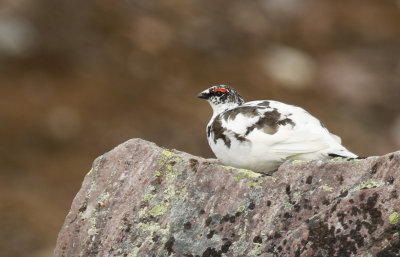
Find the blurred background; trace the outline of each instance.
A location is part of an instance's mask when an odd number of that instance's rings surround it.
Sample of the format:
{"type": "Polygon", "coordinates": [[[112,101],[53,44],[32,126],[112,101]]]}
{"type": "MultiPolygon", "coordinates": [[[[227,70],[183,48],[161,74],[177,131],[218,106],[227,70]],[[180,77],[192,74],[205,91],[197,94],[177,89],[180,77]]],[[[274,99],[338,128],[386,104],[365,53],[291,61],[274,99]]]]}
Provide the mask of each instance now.
{"type": "Polygon", "coordinates": [[[362,156],[383,154],[400,149],[400,1],[352,0],[345,1],[321,0],[189,1],[185,0],[151,1],[126,0],[106,1],[3,0],[0,4],[0,140],[0,257],[41,256],[52,256],[58,232],[85,175],[96,157],[131,138],[139,137],[169,148],[174,148],[205,157],[213,157],[205,138],[205,126],[211,116],[211,109],[206,102],[196,98],[196,94],[212,85],[227,84],[239,90],[246,100],[273,99],[301,106],[322,120],[332,132],[341,136],[346,147],[362,156]]]}

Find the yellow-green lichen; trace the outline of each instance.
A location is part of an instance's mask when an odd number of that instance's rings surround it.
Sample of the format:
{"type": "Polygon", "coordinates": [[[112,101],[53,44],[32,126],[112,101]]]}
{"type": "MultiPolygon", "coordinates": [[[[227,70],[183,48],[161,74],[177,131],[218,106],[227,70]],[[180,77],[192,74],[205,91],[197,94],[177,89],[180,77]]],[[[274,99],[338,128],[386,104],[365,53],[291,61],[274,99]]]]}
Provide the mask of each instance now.
{"type": "Polygon", "coordinates": [[[325,184],[319,187],[319,188],[325,191],[331,192],[335,189],[333,188],[328,186],[328,185],[325,184]]]}
{"type": "Polygon", "coordinates": [[[238,182],[244,179],[248,181],[246,181],[246,186],[251,187],[255,187],[263,183],[263,180],[258,178],[262,177],[261,176],[261,174],[259,173],[254,172],[250,170],[244,169],[238,169],[228,166],[223,166],[224,168],[229,169],[235,170],[237,172],[233,179],[237,182],[238,182]]]}
{"type": "Polygon", "coordinates": [[[123,255],[121,254],[124,250],[122,248],[118,248],[116,251],[117,254],[120,254],[116,256],[118,257],[123,257],[123,255]]]}
{"type": "Polygon", "coordinates": [[[87,175],[90,175],[92,173],[93,169],[92,167],[87,173],[87,175]]]}
{"type": "Polygon", "coordinates": [[[156,196],[149,193],[145,193],[143,197],[143,200],[147,202],[151,201],[151,200],[156,196]]]}
{"type": "Polygon", "coordinates": [[[104,207],[105,203],[105,202],[110,196],[109,192],[105,192],[101,194],[97,202],[100,207],[104,207]]]}
{"type": "Polygon", "coordinates": [[[298,159],[300,160],[294,160],[290,163],[292,164],[294,164],[307,163],[311,161],[309,160],[302,160],[298,159]]]}
{"type": "Polygon", "coordinates": [[[345,192],[350,190],[351,188],[351,186],[347,185],[341,190],[341,194],[345,192]]]}
{"type": "Polygon", "coordinates": [[[248,178],[250,178],[255,179],[260,177],[262,175],[259,173],[257,173],[250,170],[244,169],[237,169],[238,174],[242,174],[246,176],[248,178]]]}
{"type": "Polygon", "coordinates": [[[296,201],[300,200],[301,198],[301,194],[298,192],[294,192],[293,196],[296,201]]]}
{"type": "Polygon", "coordinates": [[[96,187],[96,182],[95,177],[93,177],[89,188],[87,192],[86,193],[85,198],[88,199],[90,198],[92,192],[96,187]]]}
{"type": "Polygon", "coordinates": [[[243,240],[237,240],[239,241],[234,241],[232,245],[229,249],[231,251],[237,255],[235,256],[244,256],[245,251],[248,249],[249,243],[243,240]]]}
{"type": "Polygon", "coordinates": [[[136,247],[132,249],[130,253],[129,253],[127,257],[134,257],[138,256],[138,253],[140,249],[139,247],[136,247]]]}
{"type": "MultiPolygon", "coordinates": [[[[165,150],[163,151],[162,151],[159,163],[161,166],[166,168],[165,171],[166,178],[169,179],[177,177],[179,174],[178,170],[174,169],[174,165],[181,160],[181,158],[177,156],[174,156],[174,154],[172,152],[165,150]]],[[[156,177],[158,177],[162,175],[162,171],[156,171],[155,174],[156,177]]]]}
{"type": "Polygon", "coordinates": [[[168,171],[166,175],[167,179],[169,179],[176,178],[179,174],[178,170],[174,169],[174,167],[173,166],[169,164],[167,167],[168,169],[168,171]]]}
{"type": "Polygon", "coordinates": [[[377,181],[370,179],[368,179],[368,180],[361,183],[357,186],[351,190],[352,192],[361,190],[362,189],[368,189],[372,188],[379,187],[386,185],[387,184],[383,181],[377,181]]]}
{"type": "Polygon", "coordinates": [[[287,209],[291,210],[293,208],[293,204],[290,203],[290,202],[286,202],[284,203],[285,209],[287,209]]]}
{"type": "Polygon", "coordinates": [[[263,181],[262,180],[258,180],[254,181],[249,180],[246,182],[246,186],[249,187],[255,187],[261,185],[263,181]]]}
{"type": "Polygon", "coordinates": [[[157,170],[156,169],[154,176],[157,177],[161,176],[161,172],[157,170]]]}
{"type": "Polygon", "coordinates": [[[174,184],[171,184],[164,190],[163,195],[165,201],[170,202],[170,200],[179,199],[186,199],[187,195],[187,185],[183,185],[181,188],[177,188],[174,184]]]}
{"type": "Polygon", "coordinates": [[[94,235],[97,234],[97,218],[98,217],[95,216],[91,217],[89,221],[90,225],[90,227],[88,231],[89,236],[90,235],[94,235]]]}
{"type": "Polygon", "coordinates": [[[167,223],[167,227],[163,229],[161,226],[154,222],[150,222],[144,223],[140,222],[137,226],[138,229],[143,232],[147,232],[151,235],[156,232],[159,234],[163,235],[167,235],[169,232],[170,225],[168,224],[167,223]]]}
{"type": "Polygon", "coordinates": [[[242,205],[238,207],[237,210],[239,212],[243,212],[245,210],[245,206],[243,205],[242,205]]]}
{"type": "Polygon", "coordinates": [[[175,197],[177,195],[176,188],[174,184],[170,184],[164,192],[163,195],[164,195],[164,199],[167,200],[168,200],[175,197]]]}
{"type": "Polygon", "coordinates": [[[271,178],[272,182],[276,182],[277,180],[277,178],[273,176],[271,176],[271,178]]]}
{"type": "Polygon", "coordinates": [[[148,207],[146,206],[142,208],[141,208],[138,213],[139,217],[142,217],[146,215],[148,207]]]}
{"type": "Polygon", "coordinates": [[[158,204],[154,206],[150,211],[150,215],[154,217],[156,217],[164,214],[167,210],[167,205],[165,204],[158,204]]]}
{"type": "Polygon", "coordinates": [[[262,251],[261,246],[263,245],[259,243],[253,243],[253,248],[250,253],[250,256],[257,256],[261,255],[262,251]]]}
{"type": "Polygon", "coordinates": [[[362,160],[360,159],[353,158],[351,159],[347,159],[348,162],[356,164],[360,164],[362,160]]]}
{"type": "Polygon", "coordinates": [[[347,160],[346,159],[342,157],[336,157],[329,160],[331,162],[339,162],[347,160]]]}
{"type": "Polygon", "coordinates": [[[334,163],[337,162],[343,162],[341,163],[345,162],[355,164],[357,164],[358,167],[361,163],[361,160],[360,159],[350,158],[336,157],[334,158],[329,160],[329,161],[334,163]]]}
{"type": "Polygon", "coordinates": [[[167,150],[163,150],[161,154],[167,158],[169,158],[173,156],[173,153],[172,152],[167,150]]]}
{"type": "Polygon", "coordinates": [[[95,162],[96,164],[88,173],[88,174],[97,173],[95,174],[93,174],[91,184],[87,192],[86,193],[85,198],[88,199],[90,198],[92,192],[96,187],[96,177],[100,165],[103,158],[103,154],[102,156],[98,157],[95,162]]]}
{"type": "MultiPolygon", "coordinates": [[[[143,244],[150,243],[150,244],[154,243],[153,240],[154,234],[156,234],[161,237],[159,241],[164,243],[168,240],[167,239],[166,235],[169,234],[170,229],[170,225],[168,223],[165,228],[163,228],[158,224],[154,221],[149,221],[151,222],[139,222],[136,227],[137,228],[143,244]]],[[[133,254],[136,252],[134,248],[131,252],[133,254]]],[[[135,256],[137,255],[132,255],[135,256]]]]}
{"type": "Polygon", "coordinates": [[[397,224],[399,220],[399,216],[398,212],[394,212],[390,214],[389,217],[390,224],[395,225],[397,224]]]}

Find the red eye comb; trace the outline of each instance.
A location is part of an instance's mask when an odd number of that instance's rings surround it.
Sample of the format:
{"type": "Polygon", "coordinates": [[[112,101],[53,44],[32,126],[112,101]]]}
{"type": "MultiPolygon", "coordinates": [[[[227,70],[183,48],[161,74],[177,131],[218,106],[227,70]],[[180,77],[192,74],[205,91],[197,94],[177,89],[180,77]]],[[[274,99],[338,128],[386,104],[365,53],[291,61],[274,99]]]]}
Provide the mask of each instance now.
{"type": "Polygon", "coordinates": [[[222,88],[218,88],[213,91],[214,93],[219,92],[226,93],[227,91],[227,89],[222,88]]]}

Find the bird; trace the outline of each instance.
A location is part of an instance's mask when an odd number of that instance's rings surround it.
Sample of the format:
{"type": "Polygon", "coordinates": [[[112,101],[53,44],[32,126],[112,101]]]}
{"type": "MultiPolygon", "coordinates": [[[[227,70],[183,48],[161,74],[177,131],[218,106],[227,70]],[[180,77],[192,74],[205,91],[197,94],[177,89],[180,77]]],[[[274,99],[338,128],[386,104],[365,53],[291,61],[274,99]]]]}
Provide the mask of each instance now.
{"type": "Polygon", "coordinates": [[[302,160],[309,161],[313,160],[330,159],[338,157],[347,158],[360,158],[342,146],[340,137],[329,132],[322,122],[300,107],[272,100],[261,100],[246,102],[236,90],[226,85],[215,85],[199,93],[197,97],[208,101],[212,108],[213,114],[207,125],[206,132],[208,143],[218,160],[224,165],[231,166],[269,175],[273,174],[284,161],[291,160],[302,160]]]}

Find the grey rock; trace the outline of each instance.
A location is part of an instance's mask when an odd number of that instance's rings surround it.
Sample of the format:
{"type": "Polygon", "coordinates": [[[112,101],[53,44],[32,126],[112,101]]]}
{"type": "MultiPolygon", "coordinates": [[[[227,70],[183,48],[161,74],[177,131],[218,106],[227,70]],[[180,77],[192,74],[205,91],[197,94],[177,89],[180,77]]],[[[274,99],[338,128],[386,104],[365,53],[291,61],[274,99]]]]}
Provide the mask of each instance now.
{"type": "Polygon", "coordinates": [[[222,166],[214,160],[209,160],[174,150],[167,150],[140,139],[132,139],[96,159],[90,172],[86,175],[82,187],[72,203],[71,209],[59,234],[54,256],[278,256],[393,256],[400,251],[399,235],[400,229],[399,219],[400,207],[399,193],[400,175],[400,153],[396,152],[384,156],[350,161],[342,159],[306,162],[298,161],[286,162],[271,176],[264,176],[250,171],[222,166]]]}

